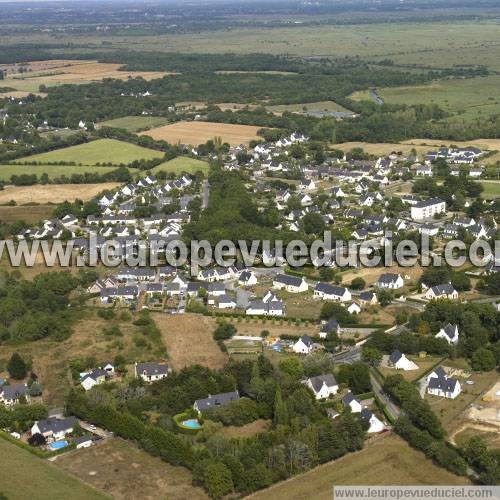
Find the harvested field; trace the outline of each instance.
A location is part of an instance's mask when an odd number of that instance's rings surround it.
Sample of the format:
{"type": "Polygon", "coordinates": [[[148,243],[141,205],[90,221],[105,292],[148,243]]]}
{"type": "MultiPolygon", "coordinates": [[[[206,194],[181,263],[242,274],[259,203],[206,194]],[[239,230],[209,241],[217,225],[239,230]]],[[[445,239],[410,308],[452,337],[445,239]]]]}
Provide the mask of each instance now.
{"type": "Polygon", "coordinates": [[[77,450],[57,458],[55,465],[61,469],[72,474],[113,498],[118,500],[131,498],[152,499],[164,498],[171,500],[199,500],[208,498],[203,489],[191,486],[192,477],[189,469],[170,465],[158,458],[150,455],[133,444],[124,440],[112,437],[104,442],[87,449],[77,450]]]}
{"type": "Polygon", "coordinates": [[[265,330],[269,331],[269,337],[279,337],[282,335],[287,335],[300,336],[305,334],[310,335],[317,335],[319,332],[319,326],[312,323],[297,325],[293,323],[288,324],[286,318],[273,320],[268,320],[264,318],[251,318],[249,317],[244,319],[240,322],[233,318],[229,318],[225,321],[232,323],[237,329],[237,335],[260,336],[262,331],[265,330]]]}
{"type": "Polygon", "coordinates": [[[20,220],[22,220],[29,224],[35,224],[44,219],[50,217],[54,209],[53,205],[25,205],[19,206],[0,206],[0,221],[6,223],[11,223],[20,220]]]}
{"type": "Polygon", "coordinates": [[[103,500],[109,497],[92,488],[72,475],[60,470],[52,463],[38,457],[0,437],[0,454],[2,455],[1,488],[4,498],[17,499],[50,500],[68,498],[75,500],[103,500]],[[27,474],[19,473],[24,470],[27,474]]]}
{"type": "Polygon", "coordinates": [[[174,315],[152,314],[152,317],[162,334],[163,341],[167,349],[170,363],[174,369],[178,370],[190,365],[197,364],[214,369],[222,368],[227,360],[227,355],[222,352],[212,337],[212,333],[216,326],[216,322],[211,318],[193,314],[174,315]]]}
{"type": "Polygon", "coordinates": [[[73,84],[88,83],[102,80],[107,78],[111,78],[123,80],[140,77],[146,80],[151,80],[164,77],[173,73],[151,71],[147,72],[135,71],[121,71],[123,64],[105,63],[100,63],[96,61],[54,61],[44,61],[45,64],[37,63],[26,63],[31,70],[30,72],[18,73],[10,72],[2,83],[2,85],[22,91],[38,91],[40,85],[51,86],[66,84],[73,84]]]}
{"type": "Polygon", "coordinates": [[[15,161],[15,163],[36,163],[40,164],[49,163],[73,163],[76,165],[102,165],[106,164],[113,165],[128,164],[135,160],[147,160],[159,158],[163,158],[164,154],[163,152],[141,147],[133,144],[113,139],[100,139],[86,143],[54,150],[49,152],[24,157],[15,161]]]}
{"type": "Polygon", "coordinates": [[[114,189],[121,184],[109,182],[111,183],[85,184],[68,184],[46,185],[18,186],[6,186],[4,190],[0,191],[0,203],[6,203],[13,200],[18,204],[39,203],[59,203],[65,201],[72,201],[76,199],[87,200],[92,198],[102,191],[108,189],[114,189]]]}
{"type": "Polygon", "coordinates": [[[410,447],[407,443],[397,436],[387,432],[385,435],[372,439],[363,450],[348,455],[315,468],[310,471],[278,484],[248,497],[255,500],[301,500],[305,498],[312,500],[328,500],[332,498],[332,486],[337,485],[465,485],[470,484],[467,478],[457,476],[437,466],[422,453],[410,447]]]}
{"type": "Polygon", "coordinates": [[[179,143],[196,145],[204,143],[217,137],[221,137],[222,141],[234,146],[245,143],[247,144],[252,140],[257,138],[257,133],[262,127],[208,122],[194,121],[188,122],[182,121],[176,123],[153,129],[139,134],[140,135],[147,135],[157,140],[165,140],[172,144],[179,143]]]}
{"type": "Polygon", "coordinates": [[[344,143],[332,144],[331,147],[337,149],[347,152],[351,151],[352,149],[361,148],[367,153],[372,154],[377,156],[386,155],[393,153],[398,153],[400,152],[405,155],[409,154],[413,148],[416,149],[418,154],[422,154],[428,151],[430,147],[398,143],[377,143],[355,142],[348,142],[344,143]]]}

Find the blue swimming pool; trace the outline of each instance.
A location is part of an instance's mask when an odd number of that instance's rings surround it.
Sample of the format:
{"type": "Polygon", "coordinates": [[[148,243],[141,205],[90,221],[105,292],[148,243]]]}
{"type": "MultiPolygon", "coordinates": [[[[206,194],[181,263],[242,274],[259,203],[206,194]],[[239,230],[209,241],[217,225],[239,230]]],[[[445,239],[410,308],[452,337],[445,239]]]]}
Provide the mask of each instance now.
{"type": "Polygon", "coordinates": [[[182,421],[182,425],[185,427],[192,429],[200,429],[201,427],[201,425],[197,419],[190,419],[182,421]]]}
{"type": "Polygon", "coordinates": [[[61,441],[56,441],[50,444],[49,447],[52,451],[58,450],[67,447],[69,444],[69,442],[65,440],[59,440],[61,441]]]}

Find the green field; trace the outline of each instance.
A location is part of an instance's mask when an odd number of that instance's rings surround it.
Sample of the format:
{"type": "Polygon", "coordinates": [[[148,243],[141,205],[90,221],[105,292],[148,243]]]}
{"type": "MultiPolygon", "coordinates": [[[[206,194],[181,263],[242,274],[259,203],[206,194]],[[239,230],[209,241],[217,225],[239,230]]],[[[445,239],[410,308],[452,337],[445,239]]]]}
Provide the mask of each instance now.
{"type": "Polygon", "coordinates": [[[118,118],[101,122],[97,125],[100,127],[112,127],[124,129],[130,132],[136,132],[164,125],[168,123],[168,121],[165,117],[149,116],[128,116],[126,117],[118,118]]]}
{"type": "Polygon", "coordinates": [[[114,165],[127,164],[135,160],[146,159],[162,158],[164,153],[113,139],[100,139],[95,141],[22,158],[16,161],[17,163],[32,162],[44,163],[67,162],[74,162],[78,165],[93,165],[110,163],[114,165]]]}
{"type": "Polygon", "coordinates": [[[204,161],[192,158],[180,156],[156,166],[151,172],[156,173],[160,171],[164,171],[169,173],[172,172],[176,174],[179,174],[183,172],[188,173],[193,173],[197,171],[208,172],[208,163],[204,161]]]}
{"type": "Polygon", "coordinates": [[[481,196],[486,199],[492,199],[500,197],[500,182],[493,182],[483,181],[480,183],[484,186],[484,190],[481,196]]]}
{"type": "MultiPolygon", "coordinates": [[[[0,165],[0,181],[10,181],[11,175],[35,174],[39,177],[46,172],[50,180],[64,175],[68,177],[74,174],[94,173],[101,174],[107,173],[116,169],[116,167],[84,166],[58,165],[0,165]]],[[[139,170],[131,168],[127,168],[131,173],[135,173],[139,170]]]]}
{"type": "Polygon", "coordinates": [[[300,113],[316,111],[339,112],[343,112],[348,111],[347,109],[333,101],[322,101],[320,102],[304,103],[284,105],[267,106],[266,109],[273,112],[278,113],[282,113],[287,111],[292,112],[300,113]]]}
{"type": "Polygon", "coordinates": [[[3,457],[0,478],[0,492],[8,499],[18,499],[49,500],[70,498],[74,500],[103,500],[109,497],[95,490],[81,481],[57,468],[49,462],[37,457],[0,437],[0,453],[3,457]]]}
{"type": "MultiPolygon", "coordinates": [[[[492,76],[463,79],[440,80],[425,85],[377,89],[380,96],[387,104],[436,104],[444,110],[455,115],[448,120],[455,121],[467,121],[479,118],[486,118],[492,115],[500,114],[500,76],[492,74],[492,76]]],[[[359,93],[353,97],[356,99],[369,98],[366,94],[359,93]]]]}

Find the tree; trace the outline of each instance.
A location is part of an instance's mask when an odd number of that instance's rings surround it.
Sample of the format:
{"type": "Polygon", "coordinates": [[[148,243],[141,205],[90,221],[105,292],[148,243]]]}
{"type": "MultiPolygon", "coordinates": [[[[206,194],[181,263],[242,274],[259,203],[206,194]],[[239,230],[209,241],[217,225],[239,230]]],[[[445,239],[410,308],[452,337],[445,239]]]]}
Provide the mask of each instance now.
{"type": "Polygon", "coordinates": [[[305,215],[302,219],[301,223],[303,229],[306,234],[319,234],[323,232],[325,228],[325,223],[322,216],[318,213],[309,213],[305,215]]]}
{"type": "Polygon", "coordinates": [[[494,369],[497,365],[496,358],[493,352],[487,348],[481,347],[475,351],[472,355],[471,360],[471,364],[473,369],[479,371],[489,371],[494,369]]]}
{"type": "Polygon", "coordinates": [[[214,463],[207,466],[204,472],[204,483],[210,497],[217,500],[232,492],[234,487],[231,472],[225,464],[218,462],[220,463],[214,463]]]}
{"type": "Polygon", "coordinates": [[[385,307],[391,303],[393,299],[393,295],[391,291],[385,289],[381,289],[376,292],[377,299],[381,307],[385,307]]]}
{"type": "Polygon", "coordinates": [[[364,279],[360,277],[355,277],[351,282],[351,288],[355,290],[361,290],[365,288],[366,284],[365,280],[364,279]]]}
{"type": "Polygon", "coordinates": [[[27,366],[25,362],[20,355],[16,351],[11,357],[7,365],[7,370],[9,374],[12,378],[17,380],[21,380],[25,378],[27,374],[27,366]]]}
{"type": "Polygon", "coordinates": [[[297,380],[303,376],[304,370],[302,365],[298,358],[294,357],[290,358],[287,358],[280,361],[279,366],[280,371],[289,375],[294,379],[297,380]]]}
{"type": "Polygon", "coordinates": [[[377,366],[382,360],[383,354],[378,348],[372,347],[364,346],[362,350],[362,357],[363,361],[373,366],[377,366]]]}
{"type": "Polygon", "coordinates": [[[282,398],[281,389],[278,388],[276,392],[274,404],[274,421],[275,425],[288,425],[289,421],[289,414],[288,409],[286,404],[282,398]]]}
{"type": "Polygon", "coordinates": [[[40,433],[36,433],[34,434],[28,438],[28,444],[31,446],[37,447],[42,446],[46,444],[46,438],[40,433]]]}
{"type": "Polygon", "coordinates": [[[330,267],[321,267],[319,270],[319,277],[321,281],[332,281],[334,278],[335,273],[334,272],[330,267]]]}

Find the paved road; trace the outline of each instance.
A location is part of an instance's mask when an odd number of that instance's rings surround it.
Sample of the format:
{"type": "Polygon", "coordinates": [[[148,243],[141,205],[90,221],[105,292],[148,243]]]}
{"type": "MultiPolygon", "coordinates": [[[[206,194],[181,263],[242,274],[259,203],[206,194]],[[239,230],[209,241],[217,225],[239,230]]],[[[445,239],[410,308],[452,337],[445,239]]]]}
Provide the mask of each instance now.
{"type": "Polygon", "coordinates": [[[206,179],[203,183],[203,187],[202,204],[201,209],[206,209],[208,205],[210,189],[210,185],[206,179]]]}
{"type": "Polygon", "coordinates": [[[351,364],[356,362],[361,361],[362,349],[361,347],[354,347],[349,350],[333,356],[334,362],[337,364],[351,364]]]}
{"type": "Polygon", "coordinates": [[[400,408],[392,402],[388,396],[384,392],[381,384],[375,375],[371,371],[370,376],[372,387],[374,392],[382,404],[384,405],[387,412],[394,420],[398,419],[401,413],[400,408]]]}

